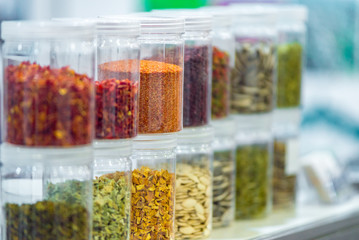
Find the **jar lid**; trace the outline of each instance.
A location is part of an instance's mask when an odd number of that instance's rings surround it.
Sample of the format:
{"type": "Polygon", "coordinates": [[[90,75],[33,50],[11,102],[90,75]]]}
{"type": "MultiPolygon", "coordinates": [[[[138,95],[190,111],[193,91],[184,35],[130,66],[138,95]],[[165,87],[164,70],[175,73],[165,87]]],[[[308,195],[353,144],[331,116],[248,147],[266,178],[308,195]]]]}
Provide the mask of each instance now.
{"type": "Polygon", "coordinates": [[[141,134],[134,138],[133,143],[133,148],[137,150],[169,150],[173,149],[177,147],[177,133],[166,133],[162,134],[141,134]]]}
{"type": "Polygon", "coordinates": [[[65,21],[61,22],[49,21],[2,21],[1,36],[4,40],[13,38],[30,39],[67,39],[72,37],[85,38],[93,38],[95,33],[95,28],[93,23],[87,22],[82,21],[82,22],[77,21],[75,22],[65,21]]]}
{"type": "MultiPolygon", "coordinates": [[[[140,22],[140,30],[141,34],[180,34],[184,33],[184,20],[180,18],[161,16],[152,16],[151,14],[147,13],[136,13],[134,14],[125,15],[127,19],[132,19],[136,20],[140,22]]],[[[104,16],[104,18],[122,18],[125,16],[118,16],[114,15],[116,16],[104,16]]]]}
{"type": "Polygon", "coordinates": [[[1,161],[6,164],[23,165],[27,165],[37,163],[48,165],[76,165],[89,164],[93,162],[93,150],[91,145],[86,145],[79,147],[67,147],[69,148],[51,147],[46,148],[44,147],[27,147],[15,145],[7,143],[3,143],[1,146],[1,161]]]}
{"type": "Polygon", "coordinates": [[[229,136],[227,137],[234,136],[237,131],[236,121],[231,117],[229,117],[224,119],[214,120],[212,121],[212,125],[214,129],[214,133],[216,137],[224,137],[229,136]]]}
{"type": "Polygon", "coordinates": [[[287,4],[283,5],[279,5],[275,7],[278,9],[279,19],[282,21],[301,21],[306,22],[308,19],[308,9],[306,6],[298,4],[287,4]]]}
{"type": "Polygon", "coordinates": [[[178,17],[184,20],[185,24],[184,29],[185,27],[185,32],[192,31],[211,31],[212,29],[212,23],[213,19],[211,15],[211,14],[198,11],[199,10],[181,9],[167,9],[165,10],[155,10],[150,13],[154,15],[155,16],[166,16],[168,17],[173,16],[178,17]]]}
{"type": "Polygon", "coordinates": [[[120,156],[130,156],[132,152],[132,140],[128,139],[114,140],[98,140],[96,139],[93,144],[94,150],[94,155],[97,156],[111,156],[115,155],[120,156]]]}
{"type": "Polygon", "coordinates": [[[262,5],[257,4],[241,3],[236,3],[238,4],[234,4],[230,5],[230,10],[233,15],[233,21],[236,23],[246,23],[265,24],[267,25],[272,24],[276,24],[278,12],[276,8],[272,7],[265,7],[262,5]]]}
{"type": "Polygon", "coordinates": [[[233,18],[233,14],[230,14],[228,7],[224,6],[206,6],[201,8],[200,7],[199,11],[204,12],[211,15],[213,20],[213,28],[221,28],[230,27],[232,24],[233,18]]]}
{"type": "Polygon", "coordinates": [[[250,114],[232,115],[233,118],[237,127],[237,131],[242,131],[248,129],[248,130],[253,129],[271,129],[272,127],[272,117],[273,119],[272,113],[261,113],[259,114],[250,114]]]}
{"type": "Polygon", "coordinates": [[[213,142],[214,136],[214,130],[212,126],[208,125],[207,126],[199,127],[195,127],[183,128],[183,129],[178,135],[178,142],[179,144],[183,143],[184,144],[193,143],[197,144],[198,143],[209,143],[213,142]]]}

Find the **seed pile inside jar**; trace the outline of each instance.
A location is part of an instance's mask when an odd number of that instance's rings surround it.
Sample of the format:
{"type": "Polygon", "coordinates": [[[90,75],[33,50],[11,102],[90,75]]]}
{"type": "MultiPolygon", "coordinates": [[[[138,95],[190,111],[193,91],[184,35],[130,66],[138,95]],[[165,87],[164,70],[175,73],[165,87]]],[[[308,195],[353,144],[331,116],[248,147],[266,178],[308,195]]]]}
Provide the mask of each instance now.
{"type": "Polygon", "coordinates": [[[260,144],[256,145],[238,146],[236,156],[237,160],[236,185],[236,219],[247,219],[264,217],[267,213],[269,201],[269,193],[270,189],[269,180],[269,146],[266,144],[260,144]]]}
{"type": "Polygon", "coordinates": [[[274,74],[275,64],[275,52],[274,47],[267,44],[258,44],[244,43],[236,50],[235,59],[235,65],[231,75],[231,111],[233,114],[250,113],[258,113],[271,111],[273,107],[274,74]]]}
{"type": "Polygon", "coordinates": [[[213,178],[213,227],[219,227],[228,226],[234,217],[234,212],[235,188],[234,190],[235,172],[234,153],[231,149],[227,151],[214,151],[214,161],[213,165],[214,169],[213,178]]]}
{"type": "Polygon", "coordinates": [[[274,150],[273,173],[273,204],[274,208],[289,208],[294,207],[296,194],[296,175],[287,175],[286,170],[286,152],[287,150],[286,143],[281,141],[276,140],[274,143],[274,150]]]}
{"type": "Polygon", "coordinates": [[[176,165],[176,216],[175,224],[176,234],[176,239],[202,239],[210,237],[212,218],[211,219],[212,183],[211,174],[209,171],[209,167],[194,165],[193,162],[205,162],[210,163],[207,155],[186,156],[186,155],[178,155],[177,158],[178,163],[176,165]]]}

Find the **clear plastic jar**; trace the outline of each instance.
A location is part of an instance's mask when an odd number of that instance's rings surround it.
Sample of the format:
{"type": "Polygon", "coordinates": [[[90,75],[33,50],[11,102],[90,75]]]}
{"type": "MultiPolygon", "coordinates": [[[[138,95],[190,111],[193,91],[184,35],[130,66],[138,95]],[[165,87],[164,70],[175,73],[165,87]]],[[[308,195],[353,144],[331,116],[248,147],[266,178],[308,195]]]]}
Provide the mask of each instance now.
{"type": "Polygon", "coordinates": [[[103,140],[95,142],[94,149],[94,154],[95,158],[94,165],[93,194],[93,231],[92,233],[93,239],[117,239],[130,240],[130,212],[131,208],[132,166],[131,156],[132,152],[132,140],[122,140],[118,141],[110,140],[103,140]]]}
{"type": "Polygon", "coordinates": [[[17,22],[2,22],[2,37],[5,41],[3,48],[4,77],[3,82],[3,125],[2,129],[3,141],[11,144],[27,146],[50,146],[65,147],[91,144],[93,137],[94,85],[93,81],[94,73],[94,56],[95,52],[94,37],[94,26],[89,23],[49,22],[32,22],[21,21],[17,22]]]}
{"type": "Polygon", "coordinates": [[[236,215],[236,219],[249,219],[262,218],[268,215],[272,207],[271,194],[271,180],[272,158],[272,143],[271,128],[260,128],[254,129],[242,128],[237,131],[236,140],[237,144],[236,153],[236,215]]]}
{"type": "Polygon", "coordinates": [[[175,225],[176,239],[205,239],[209,237],[212,229],[212,214],[213,158],[213,151],[212,147],[213,137],[213,127],[202,127],[200,128],[186,128],[179,134],[177,151],[176,174],[176,214],[175,225]]]}
{"type": "Polygon", "coordinates": [[[91,237],[92,215],[92,173],[93,155],[91,147],[77,147],[65,149],[20,147],[5,143],[1,147],[1,158],[2,162],[1,173],[1,189],[3,218],[1,222],[2,230],[2,239],[7,240],[17,239],[22,240],[35,239],[52,240],[56,239],[89,240],[91,237]]]}
{"type": "Polygon", "coordinates": [[[276,7],[278,12],[279,20],[278,18],[279,43],[277,52],[278,56],[278,66],[277,91],[277,109],[295,108],[299,108],[301,100],[301,92],[302,74],[304,67],[305,57],[306,27],[305,23],[307,19],[308,12],[306,7],[301,5],[280,5],[276,7]]]}
{"type": "Polygon", "coordinates": [[[233,31],[236,43],[235,65],[232,71],[231,80],[231,114],[254,114],[271,112],[273,109],[275,97],[274,93],[275,79],[277,32],[275,25],[275,13],[255,6],[240,5],[232,7],[234,16],[233,31]]]}
{"type": "Polygon", "coordinates": [[[234,219],[235,205],[235,184],[236,160],[235,156],[236,145],[234,137],[235,131],[235,121],[228,119],[224,120],[216,121],[212,121],[215,131],[215,137],[213,143],[213,151],[214,149],[213,160],[213,227],[216,228],[229,226],[234,219]]]}
{"type": "Polygon", "coordinates": [[[176,153],[177,139],[176,134],[158,134],[156,140],[153,140],[153,135],[139,135],[134,142],[134,157],[132,176],[131,220],[131,239],[152,239],[175,240],[174,224],[175,208],[175,175],[176,153]]]}

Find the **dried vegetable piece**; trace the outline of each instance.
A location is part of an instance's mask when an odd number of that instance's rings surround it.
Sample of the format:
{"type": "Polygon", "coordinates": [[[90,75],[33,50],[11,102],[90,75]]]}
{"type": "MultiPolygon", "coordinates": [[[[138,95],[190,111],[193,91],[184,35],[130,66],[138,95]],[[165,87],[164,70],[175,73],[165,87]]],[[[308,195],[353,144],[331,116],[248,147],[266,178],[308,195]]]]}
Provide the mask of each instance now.
{"type": "Polygon", "coordinates": [[[130,181],[130,173],[120,172],[114,172],[114,173],[103,175],[97,178],[93,182],[93,235],[93,240],[119,240],[117,239],[126,240],[130,238],[130,211],[131,205],[130,201],[131,199],[130,192],[131,194],[130,181]]]}
{"type": "Polygon", "coordinates": [[[269,170],[269,148],[267,144],[256,145],[238,146],[236,154],[237,161],[236,184],[236,219],[248,219],[264,217],[267,213],[270,199],[269,170]]]}
{"type": "Polygon", "coordinates": [[[302,46],[298,43],[290,43],[288,44],[280,45],[278,48],[278,72],[277,95],[277,108],[298,107],[300,104],[301,87],[302,67],[302,46]]]}
{"type": "Polygon", "coordinates": [[[142,167],[139,169],[135,169],[132,173],[132,186],[131,209],[131,240],[153,240],[151,239],[161,240],[174,239],[174,200],[175,194],[174,189],[175,179],[175,175],[165,170],[154,170],[148,167],[142,167]]]}
{"type": "Polygon", "coordinates": [[[198,156],[177,155],[177,162],[182,162],[176,164],[176,210],[175,219],[176,239],[205,239],[209,237],[212,227],[212,211],[211,207],[212,203],[212,175],[207,166],[195,166],[192,161],[198,162],[209,163],[209,157],[205,155],[198,156]]]}
{"type": "Polygon", "coordinates": [[[273,46],[269,46],[265,44],[255,44],[245,43],[236,50],[235,59],[235,65],[231,75],[231,111],[233,114],[269,112],[273,109],[274,93],[274,81],[275,59],[275,49],[273,46]]]}
{"type": "Polygon", "coordinates": [[[230,70],[231,72],[229,57],[228,53],[217,48],[213,46],[212,73],[212,109],[211,111],[212,115],[212,119],[218,119],[223,118],[229,115],[230,105],[230,70]]]}
{"type": "Polygon", "coordinates": [[[235,185],[234,187],[235,179],[235,156],[232,150],[226,151],[214,151],[214,161],[213,165],[214,169],[213,178],[213,227],[219,227],[228,226],[234,218],[235,202],[235,185]]]}
{"type": "Polygon", "coordinates": [[[4,207],[4,211],[6,222],[6,240],[56,240],[88,240],[90,237],[90,213],[82,205],[63,202],[41,201],[32,204],[24,204],[20,205],[7,203],[4,207]]]}
{"type": "Polygon", "coordinates": [[[284,208],[288,209],[290,208],[294,208],[295,204],[296,192],[296,175],[287,175],[285,170],[286,168],[286,143],[281,141],[276,140],[274,143],[274,150],[273,173],[273,204],[274,208],[284,208]]]}
{"type": "MultiPolygon", "coordinates": [[[[140,60],[140,77],[139,110],[139,127],[138,132],[142,134],[155,133],[162,133],[177,132],[182,129],[182,94],[183,86],[182,81],[183,73],[183,69],[176,65],[162,62],[146,60],[140,60]]],[[[129,80],[132,78],[133,66],[135,66],[137,60],[122,60],[103,64],[101,68],[104,76],[112,77],[120,72],[120,76],[129,76],[129,80]]]]}
{"type": "Polygon", "coordinates": [[[210,80],[209,69],[210,63],[209,54],[210,52],[208,46],[195,46],[191,47],[186,45],[184,55],[184,81],[183,108],[183,127],[191,127],[200,126],[208,124],[210,115],[209,96],[210,92],[210,80]]]}
{"type": "Polygon", "coordinates": [[[7,66],[5,70],[4,81],[4,89],[5,95],[4,110],[6,125],[6,141],[13,144],[31,146],[72,146],[92,143],[93,127],[92,117],[94,109],[93,98],[94,100],[94,89],[92,81],[89,77],[83,74],[79,74],[68,67],[56,69],[28,62],[23,62],[16,66],[12,65],[7,66]]]}
{"type": "Polygon", "coordinates": [[[132,138],[137,135],[137,117],[138,112],[137,105],[138,82],[133,82],[127,79],[120,80],[112,78],[95,82],[96,88],[96,105],[95,120],[96,139],[121,139],[132,138]]]}

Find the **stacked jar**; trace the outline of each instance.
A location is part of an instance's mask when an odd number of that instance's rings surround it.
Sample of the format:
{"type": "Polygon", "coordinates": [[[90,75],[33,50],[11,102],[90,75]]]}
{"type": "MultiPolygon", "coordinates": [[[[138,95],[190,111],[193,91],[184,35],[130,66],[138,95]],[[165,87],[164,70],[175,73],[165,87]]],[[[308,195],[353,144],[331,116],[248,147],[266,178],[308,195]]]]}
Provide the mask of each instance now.
{"type": "MultiPolygon", "coordinates": [[[[175,169],[177,138],[177,132],[182,131],[183,69],[183,40],[181,36],[184,31],[184,23],[183,19],[160,17],[153,17],[146,14],[128,15],[128,18],[139,20],[141,32],[139,39],[140,49],[140,82],[139,105],[139,134],[134,141],[134,155],[132,177],[131,220],[131,228],[130,239],[174,239],[175,193],[175,169]]],[[[128,64],[120,68],[123,72],[129,72],[132,65],[128,64]]]]}
{"type": "Polygon", "coordinates": [[[4,72],[2,98],[3,107],[2,122],[3,143],[1,147],[2,174],[1,191],[3,216],[2,227],[2,239],[66,239],[87,240],[91,239],[92,213],[92,168],[93,160],[92,145],[93,141],[94,87],[94,25],[87,23],[31,22],[2,22],[3,54],[4,72]]]}
{"type": "Polygon", "coordinates": [[[276,49],[277,33],[275,25],[275,12],[254,5],[240,4],[232,7],[234,17],[233,28],[233,32],[235,36],[235,65],[232,70],[231,79],[231,112],[238,126],[236,136],[237,145],[236,156],[237,161],[236,184],[236,219],[243,219],[260,218],[266,216],[271,207],[270,194],[270,172],[272,155],[271,146],[272,142],[271,133],[271,124],[273,108],[275,97],[274,93],[276,62],[276,49]]]}
{"type": "Polygon", "coordinates": [[[277,95],[276,108],[274,116],[274,132],[275,136],[274,151],[273,186],[273,201],[275,208],[286,209],[294,209],[295,204],[296,186],[296,175],[299,167],[298,152],[298,138],[300,125],[301,113],[300,105],[301,99],[301,93],[302,73],[304,66],[304,54],[306,34],[306,28],[305,23],[307,19],[307,11],[306,7],[299,5],[279,5],[277,8],[279,18],[278,23],[279,38],[278,53],[277,95]]]}

